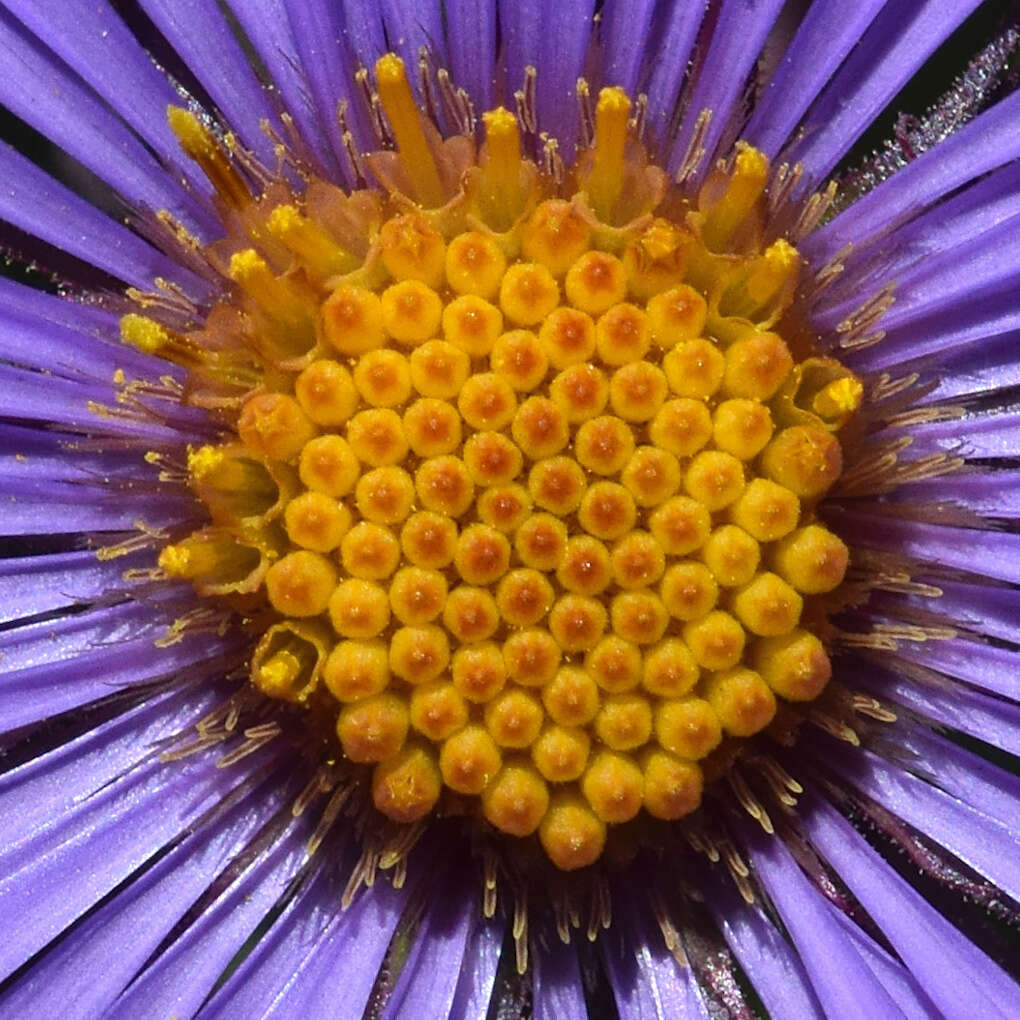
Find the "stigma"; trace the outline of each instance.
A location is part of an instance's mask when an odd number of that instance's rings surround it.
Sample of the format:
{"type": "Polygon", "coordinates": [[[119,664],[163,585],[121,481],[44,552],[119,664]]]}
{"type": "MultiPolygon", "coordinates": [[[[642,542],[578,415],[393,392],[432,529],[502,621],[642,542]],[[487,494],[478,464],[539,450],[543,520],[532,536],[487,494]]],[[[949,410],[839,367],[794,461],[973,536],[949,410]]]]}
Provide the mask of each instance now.
{"type": "Polygon", "coordinates": [[[170,126],[210,179],[223,211],[224,237],[207,255],[222,277],[222,297],[197,330],[132,312],[121,322],[124,340],[188,369],[187,401],[210,411],[227,438],[189,451],[186,476],[206,522],[162,548],[161,574],[262,622],[253,636],[249,683],[333,740],[330,754],[363,773],[378,813],[405,825],[438,813],[470,813],[509,840],[536,840],[557,869],[574,870],[597,862],[614,830],[642,816],[673,823],[696,812],[717,764],[771,725],[781,703],[794,709],[820,696],[831,674],[823,621],[847,570],[850,553],[817,512],[842,470],[841,430],[862,402],[861,381],[784,333],[802,263],[787,239],[763,240],[770,163],[743,143],[693,197],[670,184],[633,135],[630,98],[619,88],[603,89],[594,111],[594,142],[564,174],[548,171],[506,108],[485,112],[480,149],[466,138],[444,140],[418,106],[400,58],[387,54],[375,66],[376,93],[394,148],[365,157],[377,185],[352,194],[316,177],[297,190],[280,179],[262,193],[223,143],[190,114],[173,110],[170,126]]]}

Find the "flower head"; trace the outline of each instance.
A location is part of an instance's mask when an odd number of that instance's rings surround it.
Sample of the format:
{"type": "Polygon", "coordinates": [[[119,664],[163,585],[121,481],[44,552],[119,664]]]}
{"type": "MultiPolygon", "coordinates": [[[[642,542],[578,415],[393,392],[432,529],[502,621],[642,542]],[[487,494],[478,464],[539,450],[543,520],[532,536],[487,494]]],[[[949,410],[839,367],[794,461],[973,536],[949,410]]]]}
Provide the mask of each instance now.
{"type": "Polygon", "coordinates": [[[887,151],[840,189],[824,180],[889,99],[968,12],[934,3],[844,10],[820,0],[800,14],[782,60],[768,66],[788,17],[773,3],[581,8],[279,4],[142,3],[125,22],[109,8],[8,2],[0,19],[0,41],[24,69],[0,87],[0,101],[50,136],[132,211],[125,228],[8,149],[0,151],[16,187],[0,204],[22,252],[71,255],[63,276],[92,284],[88,304],[5,283],[9,534],[38,536],[0,572],[11,591],[2,717],[11,766],[0,782],[13,824],[0,908],[22,923],[5,952],[4,1008],[39,1011],[93,961],[112,959],[88,991],[87,1013],[251,1015],[278,1009],[357,1015],[576,1015],[608,993],[621,1014],[767,1010],[770,1015],[963,1015],[998,1009],[1014,991],[966,898],[1006,917],[1015,898],[1015,782],[980,749],[1012,749],[1014,550],[1009,387],[1016,96],[996,94],[1017,33],[1003,32],[921,126],[898,125],[902,170],[887,151]],[[889,849],[907,849],[924,877],[897,874],[889,849]]]}

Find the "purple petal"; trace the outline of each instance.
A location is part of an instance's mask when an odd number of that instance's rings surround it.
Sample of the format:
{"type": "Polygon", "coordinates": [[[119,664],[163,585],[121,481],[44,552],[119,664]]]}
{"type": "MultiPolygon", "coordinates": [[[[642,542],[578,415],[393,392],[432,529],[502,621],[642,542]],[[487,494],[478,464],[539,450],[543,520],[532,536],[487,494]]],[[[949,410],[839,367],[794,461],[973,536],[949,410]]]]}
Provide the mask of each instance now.
{"type": "Polygon", "coordinates": [[[451,73],[455,84],[467,90],[479,112],[493,108],[495,95],[496,51],[496,9],[491,0],[460,0],[460,2],[446,5],[446,31],[451,73]]]}
{"type": "Polygon", "coordinates": [[[555,934],[549,934],[535,942],[532,977],[533,983],[534,1020],[588,1020],[588,1013],[583,991],[576,946],[563,944],[555,934]]]}
{"type": "Polygon", "coordinates": [[[901,0],[882,9],[861,41],[813,105],[805,119],[802,140],[794,142],[781,156],[784,161],[802,163],[806,169],[806,187],[816,186],[822,180],[931,54],[981,1],[963,0],[950,4],[930,3],[925,0],[901,0]]]}
{"type": "Polygon", "coordinates": [[[773,158],[792,134],[801,118],[822,88],[860,39],[862,34],[883,6],[886,0],[871,0],[851,5],[842,0],[815,0],[809,7],[775,74],[756,103],[754,113],[741,136],[773,158]]]}
{"type": "Polygon", "coordinates": [[[340,1000],[351,1015],[360,1017],[365,1009],[395,929],[407,901],[407,891],[396,891],[381,878],[371,889],[364,890],[346,910],[340,909],[341,890],[336,887],[336,876],[329,867],[320,867],[314,878],[298,891],[243,961],[211,998],[203,1012],[211,1017],[232,1020],[237,1017],[320,1017],[335,1014],[340,1000]]]}
{"type": "Polygon", "coordinates": [[[1012,981],[972,943],[946,921],[925,899],[900,878],[841,816],[821,799],[810,794],[800,815],[809,838],[851,890],[932,1001],[948,1017],[1007,1018],[1006,1004],[1017,1001],[1018,990],[1012,981]]]}
{"type": "Polygon", "coordinates": [[[650,51],[650,29],[655,11],[655,0],[607,0],[602,9],[600,36],[604,54],[602,80],[606,86],[620,86],[633,96],[639,91],[640,77],[650,51]]]}
{"type": "Polygon", "coordinates": [[[897,656],[901,659],[928,667],[1013,701],[1020,701],[1020,652],[964,639],[953,639],[919,644],[904,644],[897,650],[897,656]]]}
{"type": "Polygon", "coordinates": [[[961,472],[945,477],[927,479],[900,487],[893,493],[896,500],[954,504],[990,518],[1014,519],[1020,516],[1020,470],[1006,470],[961,472]]]}
{"type": "Polygon", "coordinates": [[[485,1020],[489,1012],[490,1003],[500,957],[505,927],[498,919],[486,920],[477,920],[468,943],[456,991],[449,1016],[471,1020],[485,1020]]]}
{"type": "Polygon", "coordinates": [[[650,39],[650,79],[646,91],[649,97],[648,112],[648,123],[661,145],[667,144],[670,126],[676,111],[681,88],[705,12],[705,5],[698,3],[665,4],[660,16],[663,20],[657,33],[660,40],[653,52],[650,39]]]}

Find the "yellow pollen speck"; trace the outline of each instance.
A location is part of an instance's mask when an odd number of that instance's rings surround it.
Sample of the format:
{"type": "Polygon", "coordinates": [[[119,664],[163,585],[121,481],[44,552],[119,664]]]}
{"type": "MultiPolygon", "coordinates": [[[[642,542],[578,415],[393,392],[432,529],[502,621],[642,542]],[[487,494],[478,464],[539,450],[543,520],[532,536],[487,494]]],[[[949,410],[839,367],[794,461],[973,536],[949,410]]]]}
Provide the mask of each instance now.
{"type": "Polygon", "coordinates": [[[159,551],[159,569],[263,628],[251,658],[250,681],[262,694],[308,714],[310,732],[391,823],[411,824],[433,812],[470,814],[496,834],[531,839],[562,871],[588,867],[601,857],[614,829],[643,814],[667,823],[693,813],[729,751],[821,693],[832,674],[823,621],[850,564],[850,549],[819,520],[818,503],[841,476],[842,450],[837,433],[864,400],[863,384],[831,358],[803,358],[808,341],[785,330],[803,259],[767,222],[770,161],[748,144],[710,170],[697,196],[671,185],[633,136],[631,98],[620,88],[603,88],[595,105],[592,146],[566,168],[550,142],[541,168],[528,158],[529,104],[481,113],[485,142],[476,155],[465,138],[442,139],[416,101],[403,61],[389,53],[375,63],[375,113],[396,146],[363,161],[385,187],[351,194],[313,176],[293,190],[281,179],[255,197],[246,182],[257,178],[239,148],[184,109],[170,111],[171,128],[216,188],[227,236],[205,252],[226,281],[221,302],[190,332],[151,295],[120,321],[124,342],[187,367],[183,401],[212,410],[227,436],[178,456],[153,455],[164,479],[187,484],[211,522],[159,551]]]}

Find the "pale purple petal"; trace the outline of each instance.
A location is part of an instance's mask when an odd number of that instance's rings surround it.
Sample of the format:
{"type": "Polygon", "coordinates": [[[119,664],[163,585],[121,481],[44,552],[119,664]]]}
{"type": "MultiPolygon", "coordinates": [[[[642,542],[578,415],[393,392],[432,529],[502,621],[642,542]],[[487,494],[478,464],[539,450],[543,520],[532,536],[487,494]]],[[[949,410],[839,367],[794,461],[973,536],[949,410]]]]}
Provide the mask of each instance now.
{"type": "Polygon", "coordinates": [[[563,944],[554,933],[549,932],[535,942],[532,977],[535,1020],[587,1020],[588,1014],[584,996],[576,946],[563,944]]]}

